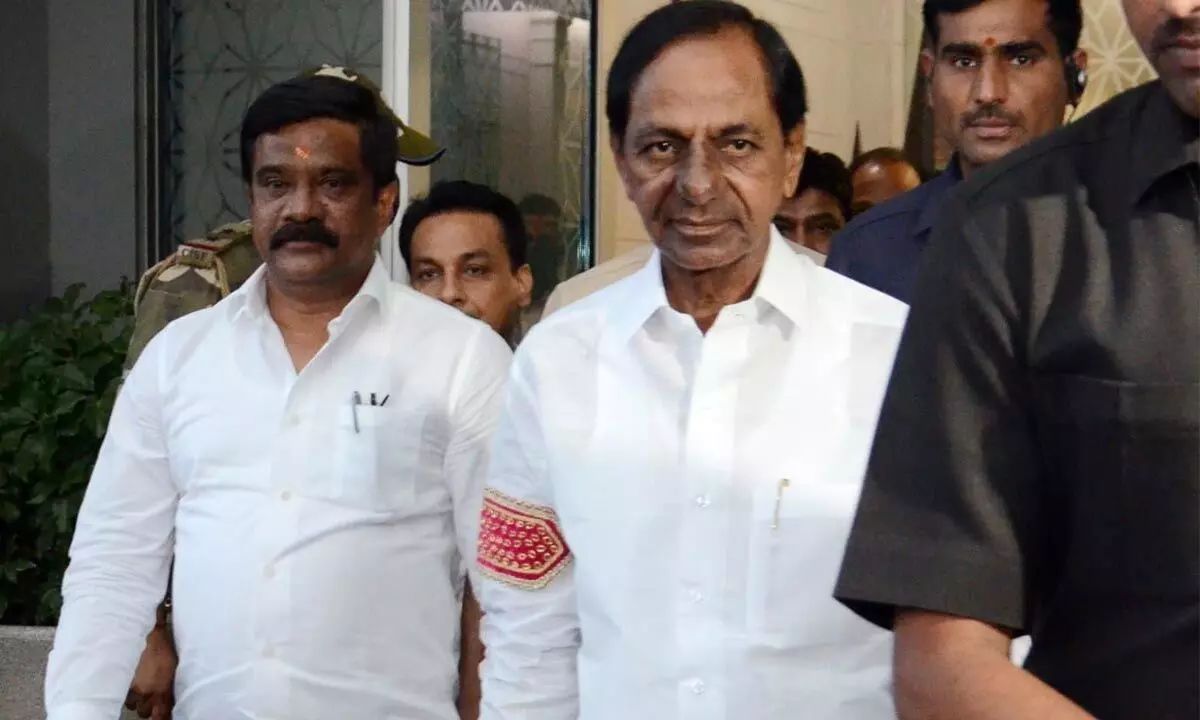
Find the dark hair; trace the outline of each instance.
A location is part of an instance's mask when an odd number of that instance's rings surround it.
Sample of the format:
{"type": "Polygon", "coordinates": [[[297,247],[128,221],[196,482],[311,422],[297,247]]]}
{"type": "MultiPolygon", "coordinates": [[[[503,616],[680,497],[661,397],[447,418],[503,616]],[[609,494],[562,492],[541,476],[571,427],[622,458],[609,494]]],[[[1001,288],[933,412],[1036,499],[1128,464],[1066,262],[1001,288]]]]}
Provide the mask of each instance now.
{"type": "Polygon", "coordinates": [[[544,215],[561,216],[562,212],[560,204],[552,198],[546,195],[538,193],[531,193],[523,198],[518,205],[521,213],[529,215],[544,215]]]}
{"type": "Polygon", "coordinates": [[[796,196],[809,189],[819,190],[829,194],[838,202],[846,219],[851,216],[852,194],[851,174],[842,160],[836,154],[819,152],[811,147],[806,149],[805,157],[802,167],[796,192],[796,196]]]}
{"type": "MultiPolygon", "coordinates": [[[[1083,12],[1080,0],[1046,0],[1048,28],[1055,38],[1061,55],[1065,58],[1077,50],[1083,26],[1083,12]]],[[[924,26],[933,46],[937,47],[939,40],[938,16],[945,14],[958,14],[974,8],[982,4],[988,0],[925,0],[922,11],[924,26]]]]}
{"type": "Polygon", "coordinates": [[[870,164],[906,164],[915,169],[916,165],[908,157],[904,151],[893,147],[879,147],[863,153],[853,159],[848,169],[849,176],[853,177],[859,169],[870,164]]]}
{"type": "Polygon", "coordinates": [[[770,23],[757,17],[742,5],[724,0],[689,0],[664,5],[643,18],[624,38],[610,69],[607,81],[606,112],[610,132],[614,137],[623,138],[628,126],[631,98],[634,87],[647,67],[670,45],[682,39],[702,35],[713,35],[730,27],[741,28],[749,32],[760,49],[769,76],[774,107],[784,133],[791,132],[804,118],[807,111],[805,83],[800,66],[779,31],[770,23]]]}
{"type": "Polygon", "coordinates": [[[411,246],[417,227],[428,218],[451,212],[472,212],[494,216],[500,223],[512,271],[526,264],[527,233],[521,213],[511,199],[487,186],[466,181],[449,181],[436,183],[426,196],[418,198],[409,205],[403,216],[398,233],[399,248],[406,265],[411,267],[411,246]]]}
{"type": "Polygon", "coordinates": [[[356,125],[360,130],[361,161],[371,176],[375,194],[397,180],[397,142],[398,128],[393,118],[381,110],[373,93],[365,87],[339,78],[324,76],[296,77],[271,86],[254,101],[246,112],[241,128],[240,139],[241,168],[244,181],[250,183],[253,170],[255,143],[260,136],[276,132],[288,126],[319,118],[331,118],[356,125]]]}

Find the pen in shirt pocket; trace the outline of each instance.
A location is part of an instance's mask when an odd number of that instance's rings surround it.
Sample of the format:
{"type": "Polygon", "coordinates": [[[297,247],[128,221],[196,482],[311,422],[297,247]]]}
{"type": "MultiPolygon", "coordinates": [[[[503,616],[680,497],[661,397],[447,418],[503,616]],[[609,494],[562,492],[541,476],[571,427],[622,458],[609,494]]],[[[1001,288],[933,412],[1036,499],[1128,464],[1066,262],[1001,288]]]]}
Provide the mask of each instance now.
{"type": "Polygon", "coordinates": [[[360,394],[358,391],[354,391],[351,398],[351,405],[353,422],[353,426],[356,433],[360,432],[359,420],[357,410],[358,406],[362,404],[362,399],[360,394]]]}
{"type": "Polygon", "coordinates": [[[776,492],[776,497],[771,525],[772,530],[778,529],[782,501],[784,490],[790,486],[790,479],[784,478],[779,481],[776,492]]]}

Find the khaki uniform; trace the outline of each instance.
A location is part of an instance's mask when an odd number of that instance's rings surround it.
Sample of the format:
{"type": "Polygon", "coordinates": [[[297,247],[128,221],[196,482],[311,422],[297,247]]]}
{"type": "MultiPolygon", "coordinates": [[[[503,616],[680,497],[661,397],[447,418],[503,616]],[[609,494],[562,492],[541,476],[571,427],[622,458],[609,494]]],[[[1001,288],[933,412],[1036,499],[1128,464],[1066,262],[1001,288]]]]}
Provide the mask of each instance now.
{"type": "Polygon", "coordinates": [[[150,340],[172,321],[190,313],[213,305],[243,284],[261,264],[261,258],[253,246],[249,220],[221,226],[202,238],[183,243],[177,251],[147,271],[140,280],[135,297],[135,326],[125,365],[126,373],[130,370],[150,340]]]}

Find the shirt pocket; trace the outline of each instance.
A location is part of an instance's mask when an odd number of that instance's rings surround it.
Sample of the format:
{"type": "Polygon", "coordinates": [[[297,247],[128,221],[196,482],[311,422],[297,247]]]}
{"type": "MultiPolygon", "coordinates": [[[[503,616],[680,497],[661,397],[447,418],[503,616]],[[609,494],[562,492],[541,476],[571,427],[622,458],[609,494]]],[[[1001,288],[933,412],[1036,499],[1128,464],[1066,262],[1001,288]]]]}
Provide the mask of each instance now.
{"type": "Polygon", "coordinates": [[[1038,390],[1043,462],[1049,470],[1045,480],[1055,514],[1045,522],[1066,532],[1062,569],[1101,592],[1194,596],[1200,577],[1196,536],[1200,522],[1200,384],[1153,384],[1061,375],[1039,378],[1038,390]]]}
{"type": "Polygon", "coordinates": [[[757,487],[753,496],[746,594],[746,625],[752,644],[779,647],[835,645],[866,638],[873,632],[871,627],[833,600],[833,590],[861,489],[859,483],[782,479],[757,487]]]}
{"type": "Polygon", "coordinates": [[[402,410],[385,406],[357,405],[343,405],[338,412],[334,428],[335,439],[329,490],[330,498],[336,502],[371,511],[395,512],[410,509],[414,503],[423,460],[422,451],[428,417],[426,413],[402,410]]]}

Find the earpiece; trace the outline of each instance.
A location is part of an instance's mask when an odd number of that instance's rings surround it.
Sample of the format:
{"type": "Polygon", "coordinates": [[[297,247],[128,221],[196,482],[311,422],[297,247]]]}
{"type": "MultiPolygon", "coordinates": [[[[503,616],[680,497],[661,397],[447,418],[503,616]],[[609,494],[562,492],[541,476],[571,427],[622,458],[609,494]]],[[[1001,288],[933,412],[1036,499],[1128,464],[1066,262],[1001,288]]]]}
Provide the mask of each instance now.
{"type": "Polygon", "coordinates": [[[1088,79],[1088,75],[1085,69],[1079,68],[1074,57],[1068,57],[1065,62],[1065,78],[1067,86],[1069,104],[1073,106],[1078,106],[1086,89],[1088,79]]]}

